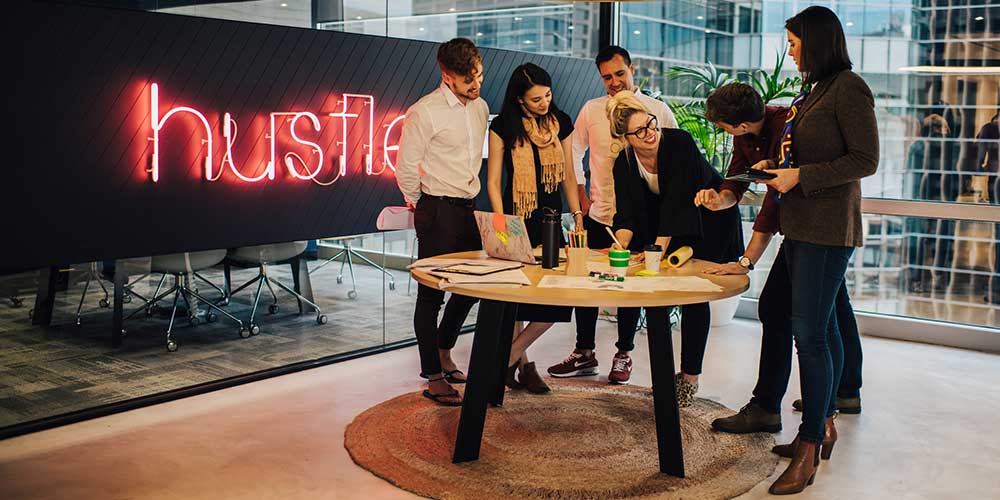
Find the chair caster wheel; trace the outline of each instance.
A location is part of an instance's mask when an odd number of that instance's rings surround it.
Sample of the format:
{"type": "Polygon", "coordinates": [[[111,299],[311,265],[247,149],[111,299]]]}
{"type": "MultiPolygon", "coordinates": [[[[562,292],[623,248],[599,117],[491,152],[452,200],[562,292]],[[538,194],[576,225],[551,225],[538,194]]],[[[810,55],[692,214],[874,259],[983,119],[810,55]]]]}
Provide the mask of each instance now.
{"type": "Polygon", "coordinates": [[[173,352],[177,351],[178,347],[177,343],[172,340],[171,340],[167,342],[167,348],[168,352],[173,352]]]}
{"type": "Polygon", "coordinates": [[[75,322],[76,326],[81,326],[81,324],[82,322],[80,317],[77,317],[75,322]]]}
{"type": "Polygon", "coordinates": [[[189,325],[193,327],[193,326],[197,326],[201,324],[202,322],[201,318],[200,318],[196,316],[194,317],[190,317],[189,320],[189,325]]]}
{"type": "Polygon", "coordinates": [[[145,315],[147,316],[151,316],[155,313],[154,312],[152,308],[146,308],[145,311],[145,315]]]}
{"type": "Polygon", "coordinates": [[[241,327],[239,331],[239,336],[242,338],[249,338],[251,335],[250,330],[244,327],[241,327]]]}
{"type": "Polygon", "coordinates": [[[109,303],[108,299],[103,298],[99,300],[99,306],[102,308],[108,308],[110,305],[110,301],[109,303]]]}
{"type": "Polygon", "coordinates": [[[395,283],[392,281],[390,281],[388,286],[390,290],[395,290],[395,283]]]}
{"type": "Polygon", "coordinates": [[[337,284],[342,284],[343,282],[343,278],[342,276],[338,276],[336,279],[337,284]]]}
{"type": "Polygon", "coordinates": [[[347,293],[349,299],[355,299],[357,296],[357,292],[353,290],[352,290],[347,293]]]}
{"type": "Polygon", "coordinates": [[[218,315],[213,313],[206,313],[205,318],[205,320],[209,323],[213,323],[217,321],[218,319],[218,315]]]}
{"type": "Polygon", "coordinates": [[[279,311],[279,307],[277,304],[273,304],[269,306],[268,310],[270,314],[275,314],[279,311]]]}
{"type": "Polygon", "coordinates": [[[33,319],[34,311],[34,309],[33,308],[28,311],[28,317],[29,319],[33,319]]]}
{"type": "Polygon", "coordinates": [[[122,330],[121,328],[121,336],[124,338],[127,334],[127,330],[123,328],[122,330]]]}
{"type": "Polygon", "coordinates": [[[12,303],[12,307],[17,308],[19,308],[23,306],[23,299],[17,298],[18,297],[13,297],[10,299],[12,303]]]}
{"type": "Polygon", "coordinates": [[[317,316],[316,320],[318,324],[322,325],[327,323],[328,319],[326,315],[320,314],[322,315],[317,316]]]}
{"type": "Polygon", "coordinates": [[[250,329],[249,330],[250,334],[254,336],[258,335],[260,332],[260,327],[257,325],[251,325],[250,329]]]}
{"type": "Polygon", "coordinates": [[[132,296],[130,295],[125,295],[123,298],[123,302],[126,303],[131,303],[132,301],[132,296]]]}

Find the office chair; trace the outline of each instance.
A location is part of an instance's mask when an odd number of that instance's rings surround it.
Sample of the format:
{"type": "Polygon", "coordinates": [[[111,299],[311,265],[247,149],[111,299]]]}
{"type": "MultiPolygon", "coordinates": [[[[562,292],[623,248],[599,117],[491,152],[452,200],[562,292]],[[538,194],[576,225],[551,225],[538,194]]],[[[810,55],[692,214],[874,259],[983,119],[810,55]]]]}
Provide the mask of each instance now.
{"type": "Polygon", "coordinates": [[[166,332],[167,350],[172,353],[178,349],[178,345],[171,337],[173,327],[178,308],[178,299],[182,299],[187,307],[189,317],[192,324],[197,324],[198,305],[189,298],[205,303],[209,310],[205,314],[205,321],[214,322],[219,318],[211,311],[217,311],[239,324],[239,336],[247,339],[252,333],[243,322],[211,301],[202,296],[189,285],[191,277],[197,272],[218,265],[226,256],[226,249],[196,252],[192,252],[155,256],[150,259],[150,272],[174,276],[174,285],[165,292],[153,296],[151,300],[128,315],[124,320],[128,320],[141,311],[149,312],[152,307],[169,296],[173,295],[171,314],[166,332]]]}
{"type": "Polygon", "coordinates": [[[257,276],[240,286],[229,294],[230,297],[257,282],[257,287],[252,306],[249,321],[250,332],[255,335],[260,332],[259,326],[255,322],[255,317],[264,284],[268,288],[272,297],[272,302],[267,309],[270,314],[278,313],[279,307],[272,283],[301,301],[313,307],[316,313],[316,322],[321,325],[327,323],[327,316],[322,313],[319,306],[288,286],[268,275],[268,265],[286,261],[303,253],[307,245],[306,241],[293,242],[245,247],[235,249],[229,253],[228,258],[238,263],[259,266],[259,271],[257,276]]]}
{"type": "MultiPolygon", "coordinates": [[[[384,208],[380,213],[377,219],[376,226],[380,231],[411,230],[415,229],[414,222],[414,214],[408,207],[402,206],[390,206],[384,208]]],[[[418,242],[415,233],[411,242],[410,265],[414,262],[418,242]]],[[[407,295],[411,294],[412,274],[408,272],[407,295]]],[[[390,282],[390,290],[394,289],[394,283],[390,282]]]]}
{"type": "Polygon", "coordinates": [[[372,267],[385,274],[389,280],[389,290],[395,290],[394,276],[387,271],[384,267],[380,266],[362,254],[354,250],[350,242],[358,236],[351,236],[353,237],[337,238],[335,239],[342,241],[343,246],[339,252],[315,268],[310,271],[310,274],[320,269],[335,260],[343,256],[340,271],[336,279],[338,284],[343,284],[343,272],[345,265],[348,267],[352,282],[352,289],[348,293],[349,299],[355,299],[357,296],[356,282],[353,265],[353,258],[358,258],[367,263],[372,267]]]}

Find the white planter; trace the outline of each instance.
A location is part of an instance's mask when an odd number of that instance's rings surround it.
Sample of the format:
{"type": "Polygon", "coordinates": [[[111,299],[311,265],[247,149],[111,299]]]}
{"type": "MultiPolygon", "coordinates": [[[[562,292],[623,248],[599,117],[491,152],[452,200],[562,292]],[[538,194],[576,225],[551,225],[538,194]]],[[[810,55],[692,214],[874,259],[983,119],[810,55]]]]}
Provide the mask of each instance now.
{"type": "Polygon", "coordinates": [[[711,322],[711,327],[724,326],[732,323],[739,305],[740,299],[740,295],[735,296],[710,302],[711,322]]]}

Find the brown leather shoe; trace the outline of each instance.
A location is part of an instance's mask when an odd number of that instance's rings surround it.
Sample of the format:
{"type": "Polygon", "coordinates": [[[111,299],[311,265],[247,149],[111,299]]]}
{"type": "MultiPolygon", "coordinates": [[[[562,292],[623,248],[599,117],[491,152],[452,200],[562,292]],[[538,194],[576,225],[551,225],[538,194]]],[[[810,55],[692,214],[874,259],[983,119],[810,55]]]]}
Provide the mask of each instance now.
{"type": "Polygon", "coordinates": [[[776,495],[785,495],[799,493],[814,482],[815,476],[819,463],[819,445],[805,441],[800,441],[788,467],[772,485],[769,489],[769,493],[776,495]]]}
{"type": "Polygon", "coordinates": [[[520,366],[519,375],[520,383],[530,392],[536,394],[542,394],[550,392],[551,389],[547,386],[538,373],[534,361],[520,366]]]}
{"type": "MultiPolygon", "coordinates": [[[[834,424],[834,415],[826,419],[824,427],[824,436],[821,445],[821,450],[820,455],[823,460],[829,460],[831,456],[833,448],[838,436],[836,428],[834,424]]],[[[779,445],[773,447],[771,451],[782,457],[793,458],[795,449],[799,446],[799,439],[797,436],[791,444],[779,445]]]]}
{"type": "Polygon", "coordinates": [[[712,427],[715,431],[739,434],[762,432],[776,433],[781,431],[781,414],[771,413],[751,402],[746,405],[736,414],[729,417],[721,417],[713,420],[712,427]]]}
{"type": "Polygon", "coordinates": [[[512,389],[521,389],[525,386],[515,378],[515,374],[520,366],[520,359],[516,363],[508,368],[507,375],[505,381],[506,386],[512,389]]]}
{"type": "MultiPolygon", "coordinates": [[[[836,400],[838,412],[842,414],[860,414],[862,410],[861,407],[861,401],[860,397],[852,398],[845,398],[837,396],[836,400]]],[[[797,399],[792,402],[793,410],[800,412],[803,410],[802,399],[797,399]]]]}

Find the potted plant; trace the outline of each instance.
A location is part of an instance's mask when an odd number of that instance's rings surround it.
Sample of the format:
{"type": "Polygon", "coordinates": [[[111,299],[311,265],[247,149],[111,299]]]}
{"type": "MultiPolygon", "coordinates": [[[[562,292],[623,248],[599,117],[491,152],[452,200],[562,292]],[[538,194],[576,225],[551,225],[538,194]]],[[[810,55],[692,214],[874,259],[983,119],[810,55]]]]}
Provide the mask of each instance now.
{"type": "MultiPolygon", "coordinates": [[[[705,118],[705,99],[715,90],[729,83],[740,80],[746,81],[756,89],[766,104],[776,100],[795,97],[801,85],[801,79],[797,77],[782,77],[781,73],[785,60],[785,52],[777,51],[775,68],[769,73],[762,70],[752,71],[738,78],[721,71],[710,61],[707,66],[673,66],[665,73],[668,78],[693,83],[693,98],[677,99],[664,96],[661,92],[647,90],[643,84],[643,92],[668,104],[674,114],[680,129],[687,131],[693,138],[709,162],[716,170],[725,176],[732,154],[732,137],[705,118]]],[[[711,302],[712,326],[721,326],[732,322],[739,304],[740,296],[711,302]]]]}

